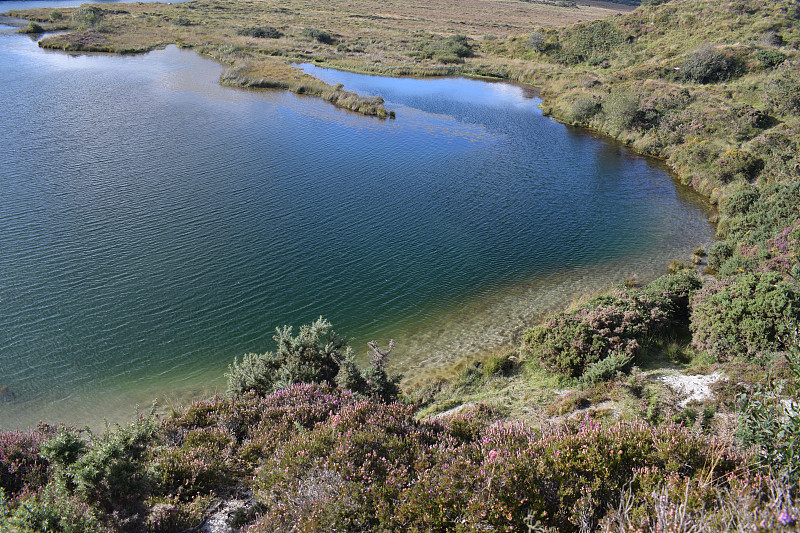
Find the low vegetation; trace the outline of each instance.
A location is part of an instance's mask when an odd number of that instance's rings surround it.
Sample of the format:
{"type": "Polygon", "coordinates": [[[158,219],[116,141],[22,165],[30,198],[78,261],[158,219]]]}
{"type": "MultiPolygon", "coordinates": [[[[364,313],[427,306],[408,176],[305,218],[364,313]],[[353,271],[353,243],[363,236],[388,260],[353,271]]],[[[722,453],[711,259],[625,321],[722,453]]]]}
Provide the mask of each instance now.
{"type": "Polygon", "coordinates": [[[389,531],[798,531],[799,503],[800,269],[800,3],[794,0],[647,0],[637,9],[606,18],[609,9],[562,2],[509,2],[488,18],[482,2],[388,5],[336,1],[315,7],[232,0],[196,0],[180,4],[131,4],[28,12],[25,16],[44,30],[74,30],[44,38],[42,46],[58,49],[141,52],[171,43],[194,48],[228,66],[221,83],[238,87],[279,88],[320,97],[344,108],[381,117],[390,116],[379,96],[363,97],[314,79],[290,64],[297,60],[382,75],[483,75],[541,86],[544,111],[562,121],[599,131],[669,164],[680,181],[706,195],[716,207],[717,243],[695,251],[690,266],[676,260],[669,274],[644,286],[622,285],[553,316],[482,361],[465,362],[458,377],[401,393],[385,366],[386,352],[374,344],[370,367],[359,367],[346,343],[323,318],[307,326],[276,330],[276,351],[246,355],[229,367],[229,395],[196,403],[164,417],[146,416],[98,435],[73,428],[48,426],[0,435],[0,531],[182,531],[195,527],[229,501],[244,502],[233,523],[250,531],[372,530],[389,531]],[[676,377],[709,383],[703,396],[669,384],[676,377]]]}
{"type": "MultiPolygon", "coordinates": [[[[799,348],[794,344],[788,358],[788,379],[769,379],[739,399],[738,441],[725,441],[685,423],[698,415],[687,409],[679,423],[666,421],[654,426],[642,418],[602,422],[588,417],[534,427],[503,418],[490,407],[475,405],[445,417],[420,418],[413,403],[387,402],[378,394],[350,389],[334,368],[348,348],[323,319],[292,335],[288,328],[278,331],[279,350],[257,376],[285,376],[283,389],[258,378],[250,391],[240,391],[241,364],[232,364],[230,396],[198,402],[161,420],[151,414],[98,434],[66,427],[40,426],[34,430],[0,433],[0,529],[11,531],[184,531],[198,526],[227,500],[246,497],[233,523],[250,531],[511,531],[529,528],[544,531],[686,531],[688,526],[703,531],[755,530],[794,531],[800,504],[794,494],[799,473],[797,444],[800,427],[796,401],[786,406],[784,388],[800,386],[799,348]],[[309,382],[289,384],[303,374],[309,382]]],[[[485,377],[514,370],[497,361],[486,365],[485,377]]],[[[385,354],[377,350],[372,370],[385,354]]],[[[715,415],[706,408],[702,420],[715,415]]]]}

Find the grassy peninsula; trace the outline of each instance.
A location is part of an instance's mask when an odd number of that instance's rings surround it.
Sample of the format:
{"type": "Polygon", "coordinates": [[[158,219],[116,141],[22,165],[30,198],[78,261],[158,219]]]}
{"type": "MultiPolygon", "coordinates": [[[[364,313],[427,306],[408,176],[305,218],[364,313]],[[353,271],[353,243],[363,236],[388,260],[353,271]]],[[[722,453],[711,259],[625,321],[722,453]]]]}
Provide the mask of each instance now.
{"type": "Polygon", "coordinates": [[[634,10],[619,5],[501,0],[403,3],[195,0],[181,4],[128,4],[25,12],[24,17],[46,30],[75,29],[42,39],[42,47],[134,53],[177,42],[230,65],[221,81],[237,86],[278,87],[321,96],[350,109],[383,116],[378,100],[367,102],[298,72],[290,62],[303,60],[344,69],[395,75],[472,75],[520,81],[541,87],[545,111],[563,122],[594,129],[668,163],[682,182],[706,195],[718,207],[716,244],[672,263],[668,274],[643,287],[632,281],[555,315],[528,330],[522,342],[478,362],[466,362],[458,378],[403,392],[384,368],[392,348],[373,345],[370,367],[359,368],[348,346],[327,321],[277,331],[275,351],[245,355],[229,367],[229,395],[194,403],[162,417],[143,415],[130,424],[95,434],[77,428],[48,426],[0,435],[0,531],[192,531],[222,522],[251,531],[797,531],[800,526],[800,413],[798,409],[800,293],[800,1],[652,0],[634,10]]]}

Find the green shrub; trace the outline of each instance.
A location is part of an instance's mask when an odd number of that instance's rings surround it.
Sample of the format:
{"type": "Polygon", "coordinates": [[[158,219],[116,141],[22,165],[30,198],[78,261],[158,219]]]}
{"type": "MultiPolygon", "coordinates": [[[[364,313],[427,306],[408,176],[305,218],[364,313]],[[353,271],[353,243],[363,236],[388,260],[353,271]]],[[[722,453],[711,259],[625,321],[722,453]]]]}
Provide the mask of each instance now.
{"type": "Polygon", "coordinates": [[[717,272],[733,253],[733,249],[727,242],[719,241],[713,244],[708,253],[708,266],[717,272]]]}
{"type": "Polygon", "coordinates": [[[758,199],[759,195],[757,188],[749,184],[741,184],[731,191],[728,196],[721,200],[719,207],[721,213],[729,217],[738,216],[746,214],[758,199]]]}
{"type": "Polygon", "coordinates": [[[705,84],[728,80],[741,74],[743,69],[741,62],[732,52],[717,49],[707,43],[688,55],[679,69],[684,80],[691,82],[705,84]]]}
{"type": "Polygon", "coordinates": [[[63,12],[57,9],[55,9],[50,12],[49,18],[52,22],[56,22],[61,21],[64,17],[64,16],[63,12]]]}
{"type": "Polygon", "coordinates": [[[511,357],[512,353],[504,353],[491,356],[483,362],[482,368],[484,375],[488,376],[499,375],[505,375],[511,371],[515,366],[515,362],[511,357]]]}
{"type": "Polygon", "coordinates": [[[612,352],[605,358],[589,365],[581,377],[582,386],[588,386],[615,378],[618,372],[623,372],[628,370],[633,362],[633,355],[629,353],[612,352]]]}
{"type": "Polygon", "coordinates": [[[327,32],[314,28],[304,28],[301,34],[304,38],[322,43],[323,44],[334,44],[334,40],[332,36],[327,32]]]}
{"type": "Polygon", "coordinates": [[[571,122],[578,124],[586,124],[600,109],[600,104],[594,98],[588,97],[581,97],[576,99],[570,104],[569,113],[569,118],[571,122]]]}
{"type": "Polygon", "coordinates": [[[795,330],[792,334],[792,340],[785,356],[788,372],[787,379],[778,379],[771,373],[765,382],[756,384],[753,389],[741,394],[738,399],[738,427],[736,435],[744,447],[755,449],[762,467],[776,477],[785,479],[790,486],[796,487],[800,477],[800,403],[797,398],[800,391],[800,330],[795,330]]]}
{"type": "Polygon", "coordinates": [[[238,35],[254,37],[256,38],[275,39],[279,38],[284,35],[276,28],[272,26],[263,26],[261,27],[248,27],[237,30],[238,35]]]}
{"type": "Polygon", "coordinates": [[[746,151],[737,149],[731,149],[722,154],[717,160],[715,166],[717,178],[721,182],[726,184],[736,180],[745,180],[750,181],[755,178],[764,166],[763,161],[746,151]]]}
{"type": "Polygon", "coordinates": [[[267,394],[295,383],[334,383],[339,370],[338,359],[342,359],[348,347],[345,339],[334,332],[329,321],[320,318],[312,324],[302,326],[299,333],[296,337],[292,335],[292,328],[288,326],[276,329],[276,334],[273,338],[277,344],[277,352],[267,352],[263,354],[247,354],[241,364],[235,359],[228,372],[229,392],[236,394],[251,390],[261,394],[267,394]]]}
{"type": "Polygon", "coordinates": [[[44,32],[42,26],[32,21],[25,27],[20,29],[18,33],[27,34],[40,34],[44,32]]]}
{"type": "Polygon", "coordinates": [[[754,271],[758,265],[756,258],[746,257],[739,255],[734,255],[723,263],[718,272],[719,276],[726,277],[736,276],[743,273],[754,271]]]}
{"type": "MultiPolygon", "coordinates": [[[[93,508],[71,495],[59,490],[52,484],[41,491],[26,495],[16,503],[12,511],[10,508],[5,516],[0,513],[0,531],[6,532],[23,533],[100,533],[105,531],[93,508]]],[[[0,510],[3,506],[4,495],[0,489],[0,510]]]]}
{"type": "Polygon", "coordinates": [[[158,426],[152,416],[140,416],[132,423],[126,426],[117,426],[113,429],[108,428],[101,436],[93,436],[86,452],[66,467],[66,474],[75,486],[75,492],[89,501],[95,502],[104,507],[110,507],[116,502],[123,502],[140,497],[148,487],[150,479],[145,464],[145,453],[156,433],[158,426]]]}
{"type": "Polygon", "coordinates": [[[746,448],[754,447],[757,451],[759,460],[763,468],[788,480],[790,484],[796,487],[800,477],[800,404],[797,400],[797,394],[800,388],[800,341],[795,330],[793,340],[786,357],[789,365],[790,377],[787,382],[771,378],[765,383],[756,385],[753,390],[741,394],[738,400],[739,411],[737,437],[746,448]]]}
{"type": "Polygon", "coordinates": [[[692,300],[691,330],[693,334],[692,344],[695,350],[709,352],[717,361],[725,361],[737,358],[752,360],[769,351],[785,349],[791,332],[797,327],[797,314],[800,309],[800,298],[792,286],[775,273],[748,273],[732,279],[709,282],[695,294],[692,300]]]}
{"type": "Polygon", "coordinates": [[[537,32],[532,33],[528,39],[526,45],[532,50],[536,52],[545,52],[548,46],[547,39],[544,33],[540,31],[535,31],[537,32]]]}
{"type": "Polygon", "coordinates": [[[589,366],[604,359],[615,352],[631,355],[634,360],[640,351],[642,342],[672,325],[672,317],[677,316],[672,301],[664,297],[637,290],[617,290],[611,294],[600,296],[579,309],[570,313],[559,313],[542,324],[527,331],[524,338],[528,350],[546,366],[555,371],[570,377],[580,377],[589,366]]]}
{"type": "Polygon", "coordinates": [[[105,11],[98,6],[85,4],[72,13],[72,17],[73,23],[77,25],[80,29],[101,29],[105,15],[105,11]]]}
{"type": "Polygon", "coordinates": [[[457,34],[449,37],[443,40],[426,42],[419,53],[420,58],[431,59],[447,64],[463,62],[463,58],[473,56],[473,48],[466,36],[457,34]]]}
{"type": "Polygon", "coordinates": [[[560,373],[573,377],[581,375],[587,366],[601,359],[609,350],[609,340],[596,332],[586,323],[578,317],[563,315],[549,320],[543,325],[536,326],[525,333],[525,342],[532,354],[539,358],[546,366],[560,373]]]}
{"type": "Polygon", "coordinates": [[[786,55],[779,51],[770,49],[765,49],[761,50],[758,50],[755,55],[761,64],[763,68],[768,69],[774,68],[782,63],[787,59],[786,55]]]}
{"type": "Polygon", "coordinates": [[[606,123],[613,135],[618,135],[623,131],[630,128],[634,123],[639,106],[639,98],[633,94],[625,90],[615,90],[603,101],[602,108],[606,123]]]}
{"type": "Polygon", "coordinates": [[[385,360],[394,345],[392,341],[388,351],[381,351],[375,343],[370,343],[373,353],[371,358],[372,368],[366,370],[358,368],[351,349],[344,338],[335,333],[330,322],[321,317],[312,324],[301,326],[298,336],[292,336],[292,327],[277,328],[273,338],[277,344],[277,351],[260,354],[246,354],[240,363],[237,357],[227,371],[229,394],[236,395],[252,390],[258,394],[265,395],[296,383],[320,383],[337,384],[361,394],[375,396],[391,401],[398,394],[397,379],[389,378],[384,369],[385,360]]]}
{"type": "Polygon", "coordinates": [[[192,20],[185,16],[179,16],[177,17],[176,17],[171,20],[172,24],[176,25],[177,26],[188,26],[192,25],[192,20]]]}
{"type": "Polygon", "coordinates": [[[49,461],[50,464],[58,470],[65,471],[79,459],[87,450],[87,444],[76,432],[62,428],[53,438],[43,443],[41,447],[41,456],[49,461]]]}
{"type": "MultiPolygon", "coordinates": [[[[671,301],[673,305],[672,309],[673,315],[669,317],[672,320],[684,318],[688,318],[688,309],[690,298],[694,292],[702,286],[702,282],[698,275],[692,270],[683,270],[676,273],[660,277],[648,284],[642,291],[650,296],[665,298],[671,301]]],[[[698,255],[705,255],[705,250],[699,249],[694,252],[698,255]]]]}
{"type": "Polygon", "coordinates": [[[782,64],[774,73],[765,87],[766,97],[767,103],[778,113],[784,115],[800,113],[800,93],[797,89],[800,84],[800,74],[798,74],[798,66],[796,62],[791,64],[787,63],[782,64]]]}

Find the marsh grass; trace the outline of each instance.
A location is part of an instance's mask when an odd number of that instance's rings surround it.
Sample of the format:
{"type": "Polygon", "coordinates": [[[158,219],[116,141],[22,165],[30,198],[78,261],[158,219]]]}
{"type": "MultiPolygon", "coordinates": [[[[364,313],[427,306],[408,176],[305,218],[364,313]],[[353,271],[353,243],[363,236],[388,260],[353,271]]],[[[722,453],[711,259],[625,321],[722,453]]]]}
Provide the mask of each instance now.
{"type": "MultiPolygon", "coordinates": [[[[529,29],[530,19],[547,26],[599,18],[628,8],[611,4],[599,6],[560,7],[553,2],[522,3],[500,0],[504,8],[487,11],[480,0],[429,3],[417,0],[400,4],[383,4],[379,13],[375,13],[374,5],[366,0],[347,2],[340,0],[309,6],[300,0],[279,3],[275,0],[195,0],[178,4],[118,4],[112,9],[66,8],[57,10],[60,27],[79,31],[46,37],[40,46],[56,50],[125,53],[141,53],[172,44],[195,49],[233,67],[222,76],[222,83],[233,86],[257,88],[277,88],[320,97],[342,108],[383,118],[391,116],[377,97],[360,97],[299,73],[289,64],[293,62],[313,60],[321,65],[357,71],[398,76],[477,75],[506,78],[510,69],[490,61],[473,62],[470,55],[484,55],[469,46],[468,39],[503,29],[502,39],[524,35],[529,29]]],[[[45,25],[55,24],[50,8],[11,13],[45,25]]]]}

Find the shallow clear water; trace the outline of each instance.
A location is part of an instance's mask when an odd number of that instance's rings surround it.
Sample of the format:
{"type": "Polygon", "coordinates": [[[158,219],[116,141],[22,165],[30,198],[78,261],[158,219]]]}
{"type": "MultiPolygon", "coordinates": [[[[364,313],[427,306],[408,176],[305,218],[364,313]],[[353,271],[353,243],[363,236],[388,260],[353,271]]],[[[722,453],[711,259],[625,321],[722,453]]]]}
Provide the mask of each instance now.
{"type": "Polygon", "coordinates": [[[362,352],[367,341],[397,339],[393,363],[411,382],[448,372],[465,356],[475,356],[510,341],[522,326],[582,295],[635,275],[644,280],[662,273],[670,259],[681,259],[713,237],[703,202],[677,185],[661,166],[595,137],[543,118],[533,93],[512,85],[463,80],[396,80],[305,68],[331,82],[359,92],[383,95],[398,120],[383,121],[339,110],[319,100],[285,93],[237,90],[218,87],[219,65],[173,47],[140,57],[78,56],[41,51],[35,42],[8,29],[0,34],[0,97],[6,104],[0,120],[0,384],[14,390],[0,401],[0,428],[22,427],[42,419],[97,425],[102,419],[123,420],[158,397],[163,405],[224,387],[224,371],[235,355],[271,349],[275,326],[307,323],[323,314],[362,352]]]}

